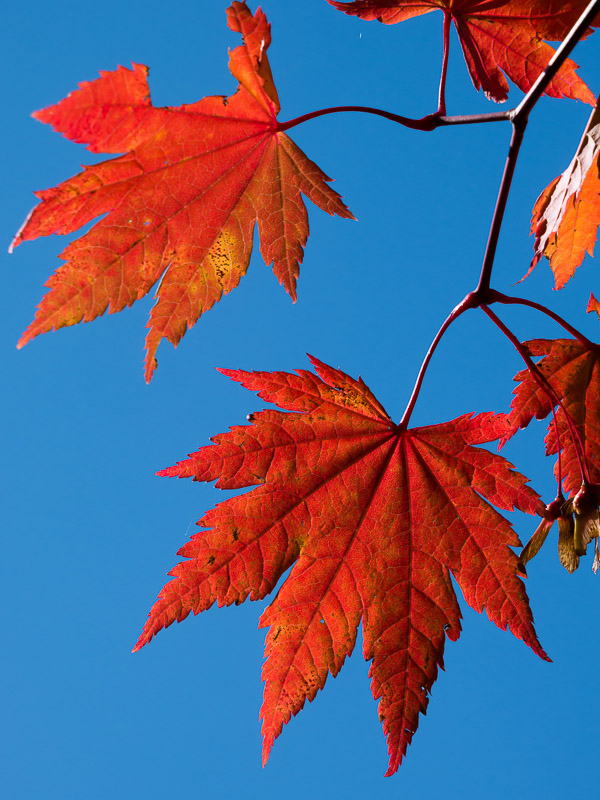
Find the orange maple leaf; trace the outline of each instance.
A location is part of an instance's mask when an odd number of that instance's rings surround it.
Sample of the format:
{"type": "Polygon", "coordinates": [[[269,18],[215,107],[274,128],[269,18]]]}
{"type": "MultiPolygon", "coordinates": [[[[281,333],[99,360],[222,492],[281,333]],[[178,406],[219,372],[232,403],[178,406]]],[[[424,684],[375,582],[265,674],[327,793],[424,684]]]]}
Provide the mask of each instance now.
{"type": "Polygon", "coordinates": [[[461,615],[451,581],[454,575],[469,605],[526,642],[540,657],[548,659],[537,639],[524,585],[517,574],[518,559],[509,547],[520,543],[510,524],[491,505],[533,513],[544,512],[538,496],[504,458],[473,445],[493,440],[507,432],[506,415],[465,415],[446,423],[408,430],[394,424],[364,382],[312,359],[317,375],[305,370],[297,374],[221,370],[228,376],[291,413],[268,409],[250,416],[251,424],[214,437],[213,443],[159,474],[213,481],[224,490],[256,485],[252,491],[225,501],[197,522],[203,528],[178,553],[187,559],[172,570],[173,579],[162,590],[135,649],[140,649],[163,627],[209,608],[216,601],[220,606],[265,598],[290,566],[291,572],[262,616],[259,626],[268,627],[262,711],[265,762],[284,724],[323,688],[328,674],[336,676],[355,644],[358,626],[362,620],[365,658],[371,661],[371,686],[389,743],[389,775],[397,770],[427,705],[429,692],[443,661],[445,638],[458,639],[461,615]]]}
{"type": "MultiPolygon", "coordinates": [[[[540,339],[524,342],[532,357],[541,357],[536,366],[553,389],[574,424],[584,449],[589,481],[594,484],[600,483],[600,345],[591,343],[587,345],[574,339],[563,339],[549,340],[540,339]]],[[[525,428],[534,418],[542,420],[549,415],[554,405],[533,377],[529,370],[523,370],[513,378],[518,384],[514,391],[511,411],[508,417],[509,431],[502,440],[501,445],[520,428],[525,428]]],[[[582,476],[576,447],[563,414],[559,411],[557,415],[561,448],[562,470],[566,492],[576,493],[582,485],[582,476]]],[[[550,455],[557,453],[557,441],[554,425],[550,424],[546,439],[546,452],[550,455]]]]}
{"type": "Polygon", "coordinates": [[[57,187],[36,194],[42,201],[32,212],[12,244],[52,233],[69,234],[102,213],[106,216],[60,255],[66,262],[47,282],[49,289],[19,347],[41,333],[98,317],[109,308],[111,314],[131,305],[161,280],[148,324],[146,378],[149,382],[156,364],[155,353],[163,337],[176,346],[188,328],[223,295],[235,288],[247,269],[251,253],[254,227],[258,222],[262,256],[295,301],[296,283],[309,230],[302,193],[327,213],[353,218],[337,193],[328,184],[329,179],[278,127],[279,102],[266,53],[271,40],[270,26],[260,8],[253,16],[244,2],[233,2],[227,12],[229,28],[242,34],[244,42],[230,54],[229,68],[240,84],[232,98],[207,97],[191,105],[163,108],[151,106],[145,66],[102,73],[99,79],[86,83],[59,103],[33,115],[76,142],[87,143],[90,151],[127,154],[95,165],[57,187]]]}
{"type": "MultiPolygon", "coordinates": [[[[547,257],[554,275],[556,289],[562,288],[582,263],[586,252],[592,257],[600,223],[600,104],[597,104],[591,115],[579,147],[569,167],[544,190],[536,202],[532,213],[531,232],[535,234],[534,255],[528,274],[533,270],[543,255],[547,257]]],[[[589,310],[593,307],[594,299],[592,294],[589,310]]]]}
{"type": "MultiPolygon", "coordinates": [[[[357,0],[350,2],[327,1],[337,9],[368,21],[377,20],[387,24],[398,23],[439,9],[451,17],[455,25],[470,75],[476,90],[483,89],[487,97],[500,103],[507,99],[509,87],[504,74],[526,93],[548,64],[554,53],[553,48],[543,40],[559,41],[563,39],[588,5],[587,0],[508,0],[408,0],[357,0]]],[[[577,65],[569,58],[548,87],[545,93],[551,96],[578,99],[593,105],[595,101],[594,95],[576,73],[577,65]]]]}

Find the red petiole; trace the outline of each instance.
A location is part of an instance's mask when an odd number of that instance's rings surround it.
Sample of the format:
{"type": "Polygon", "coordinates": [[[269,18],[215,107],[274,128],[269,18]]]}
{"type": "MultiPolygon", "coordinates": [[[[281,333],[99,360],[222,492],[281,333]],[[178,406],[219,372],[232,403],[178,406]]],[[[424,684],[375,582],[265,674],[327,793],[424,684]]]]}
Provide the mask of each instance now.
{"type": "MultiPolygon", "coordinates": [[[[552,407],[557,406],[561,409],[571,436],[577,457],[583,483],[588,482],[588,475],[585,460],[585,451],[578,431],[574,423],[556,392],[534,362],[526,348],[512,332],[487,305],[482,304],[481,309],[511,342],[525,363],[532,376],[549,401],[552,407]]],[[[556,429],[558,453],[560,454],[560,442],[558,438],[558,427],[556,429]]]]}

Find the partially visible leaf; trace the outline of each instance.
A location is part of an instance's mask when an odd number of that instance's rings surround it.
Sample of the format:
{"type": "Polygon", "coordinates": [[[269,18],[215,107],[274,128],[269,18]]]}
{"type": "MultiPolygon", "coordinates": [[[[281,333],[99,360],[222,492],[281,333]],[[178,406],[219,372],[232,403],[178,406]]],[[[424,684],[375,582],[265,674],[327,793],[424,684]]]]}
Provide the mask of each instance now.
{"type": "Polygon", "coordinates": [[[526,564],[537,555],[545,542],[549,532],[555,521],[543,517],[536,530],[530,539],[523,548],[519,557],[519,566],[525,574],[526,564]]]}
{"type": "Polygon", "coordinates": [[[271,41],[270,26],[261,10],[253,16],[244,2],[233,2],[228,11],[229,28],[242,34],[245,42],[230,54],[229,68],[240,84],[232,98],[208,97],[188,106],[161,108],[151,106],[146,66],[101,73],[100,79],[84,84],[59,103],[33,115],[74,141],[87,144],[90,151],[128,154],[91,166],[59,186],[36,194],[42,201],[32,212],[12,244],[54,233],[69,234],[101,214],[107,215],[86,234],[68,246],[60,257],[66,261],[48,281],[49,293],[44,297],[34,320],[21,339],[19,347],[41,333],[96,318],[108,309],[113,313],[133,304],[160,281],[148,326],[146,376],[149,382],[155,367],[155,353],[163,337],[175,345],[202,314],[236,286],[248,268],[256,222],[259,228],[262,255],[292,298],[296,300],[296,283],[309,230],[302,193],[327,213],[353,218],[337,193],[328,186],[329,179],[278,127],[279,102],[266,53],[271,41]]]}
{"type": "Polygon", "coordinates": [[[141,648],[164,627],[209,608],[215,601],[221,606],[268,596],[287,569],[293,568],[259,623],[269,628],[266,641],[265,688],[262,712],[265,761],[284,724],[323,688],[328,674],[335,676],[354,647],[359,623],[362,619],[365,659],[372,660],[370,678],[389,746],[389,775],[398,768],[428,703],[428,695],[443,660],[445,637],[456,640],[460,633],[460,613],[450,577],[454,575],[468,604],[523,640],[542,658],[547,658],[536,637],[524,585],[517,575],[518,561],[510,547],[521,544],[509,523],[491,506],[543,514],[544,508],[536,494],[505,459],[475,445],[493,440],[507,432],[506,415],[465,415],[446,423],[406,430],[394,425],[365,383],[313,359],[316,373],[222,372],[292,413],[269,410],[250,415],[252,423],[213,437],[213,443],[160,474],[216,482],[223,489],[257,486],[252,491],[223,502],[198,521],[202,529],[178,553],[188,559],[172,569],[173,580],[162,589],[135,649],[141,648]]]}
{"type": "MultiPolygon", "coordinates": [[[[532,357],[543,356],[537,363],[537,367],[553,388],[573,422],[583,443],[590,481],[594,483],[600,483],[600,345],[587,346],[573,338],[552,340],[533,340],[525,343],[532,357]]],[[[534,418],[543,419],[551,412],[553,405],[528,370],[522,370],[513,379],[519,383],[515,390],[509,417],[510,431],[502,440],[501,445],[520,428],[526,427],[534,418]]],[[[569,493],[577,492],[581,485],[582,479],[576,447],[563,414],[559,411],[557,415],[562,452],[562,464],[565,488],[569,493]]],[[[546,439],[546,450],[548,454],[555,454],[557,450],[554,426],[551,422],[546,439]]]]}
{"type": "Polygon", "coordinates": [[[600,302],[596,298],[593,293],[591,293],[587,308],[587,313],[590,313],[594,311],[600,316],[600,302]]]}
{"type": "Polygon", "coordinates": [[[559,494],[555,500],[547,506],[543,517],[534,533],[521,552],[519,558],[519,565],[524,576],[526,575],[526,564],[535,557],[545,543],[547,536],[555,521],[558,523],[558,554],[560,563],[571,575],[579,566],[580,558],[575,546],[575,527],[573,510],[567,509],[563,495],[559,494]]]}
{"type": "Polygon", "coordinates": [[[586,253],[593,255],[600,218],[600,104],[597,104],[591,115],[579,147],[569,167],[542,192],[533,209],[531,230],[535,237],[535,252],[528,275],[543,256],[547,257],[554,274],[556,290],[562,288],[582,263],[586,253]]]}
{"type": "MultiPolygon", "coordinates": [[[[366,20],[376,20],[388,24],[398,23],[437,10],[451,15],[457,31],[470,75],[476,90],[483,89],[487,97],[500,103],[507,99],[509,87],[503,73],[524,92],[529,90],[551,59],[555,50],[543,40],[558,41],[563,39],[588,5],[587,0],[572,0],[565,2],[558,0],[451,0],[359,0],[351,2],[328,1],[331,5],[347,14],[354,15],[366,20]]],[[[546,93],[551,96],[578,99],[593,105],[595,101],[594,95],[576,73],[577,65],[569,58],[549,86],[546,93]]]]}

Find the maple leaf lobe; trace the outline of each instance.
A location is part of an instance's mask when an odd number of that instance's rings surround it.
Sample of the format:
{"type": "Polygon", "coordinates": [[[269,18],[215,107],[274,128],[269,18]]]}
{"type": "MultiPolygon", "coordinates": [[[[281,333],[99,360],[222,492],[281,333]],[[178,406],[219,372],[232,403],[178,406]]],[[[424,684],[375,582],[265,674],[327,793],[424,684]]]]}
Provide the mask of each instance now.
{"type": "Polygon", "coordinates": [[[14,244],[52,233],[71,233],[98,216],[105,215],[94,227],[62,252],[64,263],[46,284],[50,291],[42,300],[34,320],[20,340],[21,346],[41,333],[122,310],[148,293],[158,283],[155,303],[148,322],[146,379],[153,377],[156,350],[164,337],[175,346],[200,316],[239,284],[249,265],[254,229],[258,224],[262,257],[293,300],[309,230],[303,195],[329,214],[353,218],[337,193],[329,185],[330,180],[278,127],[279,102],[266,53],[271,40],[270,27],[260,8],[253,16],[244,2],[234,2],[227,11],[230,29],[243,35],[243,44],[230,51],[230,68],[240,85],[231,98],[211,97],[180,107],[157,108],[151,104],[146,67],[134,64],[132,70],[121,67],[81,86],[57,104],[34,114],[71,140],[85,144],[93,152],[126,153],[88,168],[55,188],[36,193],[40,201],[15,238],[14,244]]]}
{"type": "Polygon", "coordinates": [[[267,628],[264,701],[261,713],[265,761],[284,724],[322,689],[329,674],[336,675],[355,646],[358,625],[362,622],[365,658],[371,661],[370,680],[389,745],[389,775],[397,769],[416,730],[443,658],[445,636],[455,640],[460,635],[460,612],[450,577],[454,575],[468,603],[505,630],[508,626],[543,658],[547,658],[537,640],[524,587],[517,574],[518,562],[510,547],[521,543],[509,524],[494,507],[537,513],[543,508],[537,495],[504,458],[475,446],[495,439],[507,431],[506,415],[466,415],[439,425],[403,430],[394,424],[365,383],[312,358],[316,373],[220,371],[286,411],[269,409],[251,414],[250,425],[236,426],[212,439],[213,443],[159,474],[217,482],[219,488],[257,487],[218,505],[198,522],[202,529],[178,552],[187,560],[177,565],[154,606],[135,649],[141,648],[162,628],[211,607],[263,598],[273,591],[286,570],[292,569],[259,623],[267,628]]]}

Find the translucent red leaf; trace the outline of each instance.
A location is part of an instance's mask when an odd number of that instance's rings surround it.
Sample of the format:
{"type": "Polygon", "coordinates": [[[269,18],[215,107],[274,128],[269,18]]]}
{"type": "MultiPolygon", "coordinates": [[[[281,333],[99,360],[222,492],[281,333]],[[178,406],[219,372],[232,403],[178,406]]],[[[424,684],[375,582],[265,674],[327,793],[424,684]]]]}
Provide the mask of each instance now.
{"type": "MultiPolygon", "coordinates": [[[[347,14],[357,16],[367,21],[378,20],[387,24],[395,24],[439,9],[451,16],[456,28],[470,75],[476,89],[483,89],[487,97],[497,102],[506,101],[509,89],[505,75],[526,93],[551,60],[554,50],[545,40],[558,41],[563,39],[588,5],[587,0],[572,0],[568,3],[557,0],[451,0],[357,0],[350,2],[328,1],[331,5],[347,14]]],[[[567,60],[545,92],[551,96],[578,99],[593,105],[595,101],[594,95],[576,73],[577,65],[571,60],[567,60]]]]}
{"type": "Polygon", "coordinates": [[[322,689],[329,674],[335,676],[355,646],[358,625],[362,622],[365,658],[371,661],[370,679],[389,747],[389,775],[398,768],[428,703],[428,695],[443,661],[445,637],[456,640],[460,633],[460,612],[450,577],[454,575],[468,604],[523,640],[542,658],[547,658],[536,637],[524,585],[517,575],[518,559],[510,548],[520,542],[507,520],[493,507],[542,513],[540,499],[504,458],[475,446],[495,439],[507,432],[506,416],[493,414],[467,415],[443,424],[404,430],[393,424],[365,383],[313,359],[316,373],[222,371],[288,413],[270,409],[251,415],[251,425],[234,427],[185,460],[158,474],[216,481],[219,488],[257,487],[222,503],[199,520],[202,529],[178,553],[187,559],[172,569],[173,580],[163,588],[135,649],[144,646],[162,628],[211,607],[261,599],[273,591],[286,569],[292,570],[259,622],[267,628],[264,702],[261,712],[265,762],[282,726],[322,689]]]}
{"type": "MultiPolygon", "coordinates": [[[[600,483],[600,345],[588,346],[579,341],[571,339],[552,340],[533,340],[525,343],[531,355],[540,358],[537,367],[559,397],[576,428],[584,448],[589,480],[593,483],[600,483]]],[[[551,411],[553,405],[527,369],[514,376],[519,385],[515,389],[509,421],[510,429],[502,444],[520,428],[526,427],[534,418],[544,419],[551,411]]],[[[582,484],[582,477],[576,447],[563,414],[559,411],[557,416],[562,454],[562,465],[565,489],[569,492],[576,492],[582,484]]],[[[547,454],[557,453],[556,435],[553,424],[550,425],[546,439],[547,454]]]]}
{"type": "Polygon", "coordinates": [[[296,300],[296,283],[309,230],[303,194],[327,213],[349,218],[353,217],[329,183],[329,179],[278,127],[279,102],[266,53],[271,41],[270,26],[260,9],[253,16],[244,2],[233,2],[227,12],[229,28],[242,34],[244,42],[231,53],[229,68],[240,84],[232,98],[208,97],[188,106],[157,108],[151,104],[145,66],[102,73],[99,79],[84,84],[59,103],[33,115],[77,143],[86,143],[92,152],[127,154],[92,166],[57,187],[37,193],[40,200],[12,244],[54,233],[69,234],[100,215],[107,215],[60,255],[66,261],[48,281],[49,290],[18,346],[45,332],[95,318],[108,310],[116,313],[145,295],[160,280],[148,326],[146,376],[149,381],[155,367],[155,352],[163,337],[175,345],[202,314],[236,286],[247,269],[252,249],[254,226],[258,223],[262,255],[292,298],[296,300]]]}
{"type": "Polygon", "coordinates": [[[536,202],[532,213],[531,231],[535,236],[534,255],[528,275],[543,256],[547,257],[554,275],[556,289],[562,288],[582,263],[586,253],[593,255],[600,218],[600,105],[597,105],[591,116],[578,149],[569,167],[544,190],[536,202]]]}

